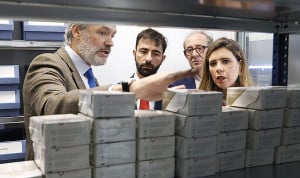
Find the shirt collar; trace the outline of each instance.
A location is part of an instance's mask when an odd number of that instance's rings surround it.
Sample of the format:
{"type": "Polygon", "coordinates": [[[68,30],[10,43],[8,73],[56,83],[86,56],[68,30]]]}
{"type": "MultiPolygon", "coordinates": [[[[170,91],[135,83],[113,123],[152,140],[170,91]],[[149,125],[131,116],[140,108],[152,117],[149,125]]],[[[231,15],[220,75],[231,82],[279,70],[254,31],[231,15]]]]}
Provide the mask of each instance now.
{"type": "Polygon", "coordinates": [[[70,46],[66,45],[65,48],[65,49],[69,55],[74,64],[80,75],[84,75],[84,73],[91,67],[76,53],[70,46]]]}

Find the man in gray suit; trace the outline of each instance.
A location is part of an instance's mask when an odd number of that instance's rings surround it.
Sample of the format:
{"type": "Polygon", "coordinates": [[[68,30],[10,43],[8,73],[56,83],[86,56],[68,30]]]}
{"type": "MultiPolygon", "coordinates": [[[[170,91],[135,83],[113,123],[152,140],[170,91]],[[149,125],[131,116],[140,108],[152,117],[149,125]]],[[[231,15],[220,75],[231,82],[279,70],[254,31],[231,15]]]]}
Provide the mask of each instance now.
{"type": "Polygon", "coordinates": [[[29,133],[29,117],[39,115],[61,114],[72,113],[76,114],[79,112],[78,103],[80,90],[101,90],[124,91],[134,92],[137,98],[149,100],[157,100],[161,99],[163,91],[166,90],[169,84],[179,79],[192,75],[192,71],[183,71],[171,73],[164,73],[152,75],[139,80],[127,82],[123,82],[119,84],[107,86],[98,86],[97,81],[89,81],[94,76],[88,78],[85,74],[91,66],[104,65],[111,51],[111,47],[114,45],[112,40],[116,32],[116,25],[92,24],[69,24],[66,29],[65,37],[66,41],[66,45],[57,50],[55,53],[47,53],[37,56],[32,62],[29,67],[24,80],[23,89],[24,116],[27,141],[26,156],[26,160],[33,159],[33,155],[32,142],[29,133]]]}

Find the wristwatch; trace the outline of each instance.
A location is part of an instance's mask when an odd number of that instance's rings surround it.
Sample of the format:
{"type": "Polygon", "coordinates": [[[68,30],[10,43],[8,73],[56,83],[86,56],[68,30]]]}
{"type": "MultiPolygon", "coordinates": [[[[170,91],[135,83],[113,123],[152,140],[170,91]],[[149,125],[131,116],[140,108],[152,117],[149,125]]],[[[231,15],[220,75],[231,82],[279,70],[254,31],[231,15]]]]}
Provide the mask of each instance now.
{"type": "Polygon", "coordinates": [[[122,87],[122,91],[125,92],[129,92],[130,90],[130,85],[136,80],[134,79],[128,79],[130,80],[122,81],[121,83],[122,87]]]}

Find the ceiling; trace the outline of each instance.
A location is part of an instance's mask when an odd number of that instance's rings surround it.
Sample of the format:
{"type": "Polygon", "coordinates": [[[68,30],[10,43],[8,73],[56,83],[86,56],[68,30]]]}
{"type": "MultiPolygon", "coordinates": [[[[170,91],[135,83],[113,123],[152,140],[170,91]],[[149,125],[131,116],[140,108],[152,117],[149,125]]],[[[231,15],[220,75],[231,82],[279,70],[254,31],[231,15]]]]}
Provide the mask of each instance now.
{"type": "Polygon", "coordinates": [[[16,20],[49,20],[53,21],[102,22],[155,26],[169,26],[199,28],[222,29],[244,31],[253,31],[279,33],[296,33],[300,32],[300,0],[204,0],[85,0],[12,0],[0,1],[0,18],[8,18],[16,20]]]}

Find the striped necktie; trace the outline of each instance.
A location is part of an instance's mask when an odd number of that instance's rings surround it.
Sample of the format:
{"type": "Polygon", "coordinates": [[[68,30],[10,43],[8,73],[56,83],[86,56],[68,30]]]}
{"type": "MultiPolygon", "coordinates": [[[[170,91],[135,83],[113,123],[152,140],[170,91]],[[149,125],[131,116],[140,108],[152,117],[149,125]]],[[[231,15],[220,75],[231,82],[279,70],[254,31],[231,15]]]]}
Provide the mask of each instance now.
{"type": "Polygon", "coordinates": [[[92,68],[89,68],[84,74],[85,78],[86,76],[88,80],[89,87],[92,88],[96,87],[96,83],[93,73],[92,68]]]}

